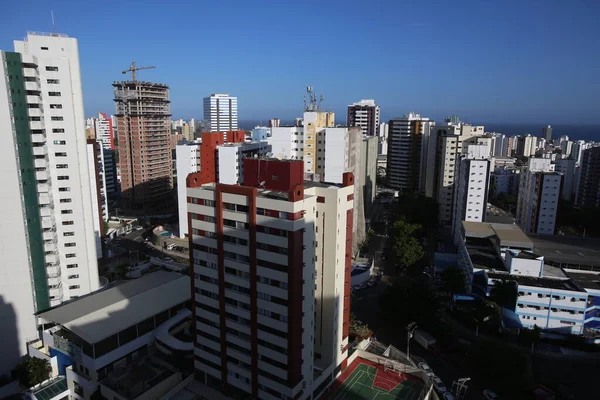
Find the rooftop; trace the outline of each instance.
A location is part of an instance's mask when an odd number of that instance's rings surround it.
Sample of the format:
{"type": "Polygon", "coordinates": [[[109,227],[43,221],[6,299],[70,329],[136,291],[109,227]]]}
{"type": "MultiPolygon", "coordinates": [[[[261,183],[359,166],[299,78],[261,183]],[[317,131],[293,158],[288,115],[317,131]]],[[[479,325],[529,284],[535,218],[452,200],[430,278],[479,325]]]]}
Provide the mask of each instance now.
{"type": "Polygon", "coordinates": [[[529,238],[517,225],[513,224],[491,223],[481,222],[462,221],[463,228],[465,232],[465,237],[470,237],[485,238],[495,236],[500,240],[500,246],[505,247],[505,246],[510,247],[525,248],[529,249],[533,248],[533,244],[529,238]]]}
{"type": "Polygon", "coordinates": [[[600,273],[583,272],[581,271],[569,270],[564,272],[573,280],[577,282],[586,289],[600,290],[600,273]]]}
{"type": "Polygon", "coordinates": [[[60,395],[67,396],[69,393],[69,391],[66,378],[63,376],[59,376],[42,384],[38,387],[32,390],[32,394],[36,400],[49,400],[54,398],[60,395]]]}
{"type": "Polygon", "coordinates": [[[40,318],[53,322],[64,327],[90,344],[96,343],[127,328],[159,313],[169,309],[190,299],[190,276],[160,270],[112,288],[100,292],[96,292],[71,302],[38,314],[40,318]]]}
{"type": "Polygon", "coordinates": [[[561,265],[566,268],[572,267],[578,269],[588,269],[596,271],[600,271],[600,239],[555,235],[531,235],[530,238],[533,244],[533,248],[534,252],[544,256],[546,262],[550,262],[561,265]]]}
{"type": "Polygon", "coordinates": [[[542,277],[541,278],[523,275],[511,275],[507,273],[497,272],[488,272],[487,274],[489,278],[496,279],[504,279],[518,282],[519,285],[544,288],[582,292],[586,292],[582,288],[570,279],[558,279],[542,277]]]}

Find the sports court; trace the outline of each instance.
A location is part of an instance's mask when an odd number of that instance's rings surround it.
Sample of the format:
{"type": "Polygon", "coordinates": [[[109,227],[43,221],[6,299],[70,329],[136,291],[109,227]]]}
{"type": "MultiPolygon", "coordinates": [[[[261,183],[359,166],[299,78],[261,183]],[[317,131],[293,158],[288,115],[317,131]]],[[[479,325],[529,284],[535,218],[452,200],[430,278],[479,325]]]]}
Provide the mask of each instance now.
{"type": "Polygon", "coordinates": [[[400,371],[387,368],[383,365],[377,364],[361,358],[356,360],[335,382],[328,397],[329,400],[418,400],[424,385],[420,380],[410,375],[400,371]]]}

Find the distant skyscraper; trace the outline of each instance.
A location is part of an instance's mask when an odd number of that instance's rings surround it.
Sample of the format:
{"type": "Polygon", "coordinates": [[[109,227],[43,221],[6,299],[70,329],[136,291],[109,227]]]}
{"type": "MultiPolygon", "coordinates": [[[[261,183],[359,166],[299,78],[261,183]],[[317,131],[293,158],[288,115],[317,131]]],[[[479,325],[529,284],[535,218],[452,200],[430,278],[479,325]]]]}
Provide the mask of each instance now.
{"type": "Polygon", "coordinates": [[[552,139],[552,129],[551,125],[546,126],[548,127],[543,128],[542,133],[542,137],[546,139],[547,142],[550,142],[552,139]]]}
{"type": "Polygon", "coordinates": [[[3,341],[0,345],[0,374],[8,373],[21,356],[26,354],[26,342],[38,336],[35,313],[76,297],[85,295],[99,288],[90,181],[89,176],[77,40],[62,34],[28,33],[24,41],[14,41],[15,52],[0,52],[0,132],[0,161],[2,168],[2,204],[0,215],[4,229],[0,230],[2,261],[0,268],[0,297],[2,304],[3,341]]]}
{"type": "Polygon", "coordinates": [[[135,81],[114,82],[117,121],[119,162],[121,177],[121,187],[124,209],[148,213],[160,213],[171,208],[172,170],[170,104],[168,86],[158,83],[135,81]]]}
{"type": "Polygon", "coordinates": [[[577,204],[581,206],[600,206],[600,147],[593,147],[583,151],[582,153],[581,168],[579,180],[577,204]]]}
{"type": "Polygon", "coordinates": [[[421,154],[423,150],[423,137],[429,135],[429,131],[433,123],[429,118],[424,118],[415,112],[411,112],[401,117],[389,121],[388,138],[387,171],[388,184],[393,188],[404,191],[418,191],[420,187],[421,179],[422,158],[421,154]]]}
{"type": "Polygon", "coordinates": [[[374,100],[368,99],[364,99],[359,102],[348,105],[347,124],[349,126],[356,126],[361,127],[362,133],[371,136],[377,136],[380,122],[380,107],[376,105],[374,100]]]}
{"type": "Polygon", "coordinates": [[[237,97],[230,96],[227,94],[212,94],[204,99],[203,103],[204,107],[204,119],[208,121],[210,125],[210,131],[215,132],[234,131],[238,130],[238,112],[237,97]]]}
{"type": "Polygon", "coordinates": [[[269,127],[279,127],[280,125],[280,119],[276,118],[272,118],[274,119],[270,119],[269,123],[269,127]]]}
{"type": "Polygon", "coordinates": [[[94,125],[96,140],[100,142],[103,148],[110,149],[114,149],[113,127],[112,122],[112,118],[108,118],[106,114],[102,113],[99,113],[97,118],[94,118],[94,125]]]}
{"type": "Polygon", "coordinates": [[[534,158],[530,158],[527,169],[521,176],[516,214],[516,222],[522,228],[525,233],[536,234],[554,234],[556,229],[556,219],[558,203],[561,195],[561,189],[562,175],[554,171],[554,165],[551,165],[551,159],[534,158]]]}

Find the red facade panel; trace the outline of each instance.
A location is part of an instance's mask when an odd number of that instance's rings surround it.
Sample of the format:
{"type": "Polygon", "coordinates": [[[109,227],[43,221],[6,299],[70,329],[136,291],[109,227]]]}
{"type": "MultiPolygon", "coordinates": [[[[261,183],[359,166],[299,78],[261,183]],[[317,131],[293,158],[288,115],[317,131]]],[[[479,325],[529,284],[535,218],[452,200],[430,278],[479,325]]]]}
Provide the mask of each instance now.
{"type": "Polygon", "coordinates": [[[291,191],[295,187],[299,185],[303,185],[304,177],[304,171],[303,160],[286,161],[261,159],[244,159],[244,186],[257,187],[266,189],[287,192],[291,191]]]}

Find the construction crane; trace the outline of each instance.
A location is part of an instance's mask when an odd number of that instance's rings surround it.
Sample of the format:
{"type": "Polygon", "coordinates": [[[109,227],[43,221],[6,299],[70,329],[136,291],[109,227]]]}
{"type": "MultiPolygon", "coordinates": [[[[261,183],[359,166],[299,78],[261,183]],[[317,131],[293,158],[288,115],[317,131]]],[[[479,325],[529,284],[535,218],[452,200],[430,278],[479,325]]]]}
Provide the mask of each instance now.
{"type": "Polygon", "coordinates": [[[136,71],[147,69],[152,69],[156,68],[155,66],[137,67],[136,66],[136,62],[134,61],[129,68],[129,69],[122,71],[122,74],[126,74],[130,72],[131,72],[132,77],[132,81],[136,82],[136,71]]]}

